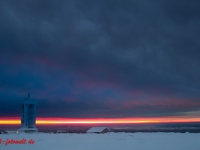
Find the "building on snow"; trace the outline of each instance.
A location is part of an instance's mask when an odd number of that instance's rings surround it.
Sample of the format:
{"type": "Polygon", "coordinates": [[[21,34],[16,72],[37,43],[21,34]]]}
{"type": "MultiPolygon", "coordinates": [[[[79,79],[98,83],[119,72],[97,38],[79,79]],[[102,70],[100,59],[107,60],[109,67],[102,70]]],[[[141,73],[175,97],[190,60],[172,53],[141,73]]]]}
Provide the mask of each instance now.
{"type": "Polygon", "coordinates": [[[106,127],[94,127],[90,128],[87,132],[88,133],[105,133],[110,132],[110,129],[106,127]]]}
{"type": "Polygon", "coordinates": [[[22,106],[21,119],[21,128],[16,132],[36,132],[39,130],[36,127],[35,123],[36,121],[36,107],[37,103],[34,99],[30,99],[30,94],[28,94],[28,98],[25,98],[21,106],[22,106]]]}

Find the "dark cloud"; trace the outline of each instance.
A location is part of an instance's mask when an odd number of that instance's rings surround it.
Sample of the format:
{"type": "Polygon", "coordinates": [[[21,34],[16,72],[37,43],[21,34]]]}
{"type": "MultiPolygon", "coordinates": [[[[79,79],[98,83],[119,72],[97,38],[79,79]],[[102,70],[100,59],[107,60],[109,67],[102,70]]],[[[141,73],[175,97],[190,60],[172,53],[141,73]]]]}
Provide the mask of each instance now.
{"type": "Polygon", "coordinates": [[[121,117],[143,115],[175,115],[180,112],[197,111],[199,106],[200,94],[200,83],[199,79],[200,73],[200,50],[200,16],[199,1],[181,1],[164,0],[160,1],[154,0],[150,2],[146,0],[136,1],[129,0],[121,1],[112,0],[102,1],[97,0],[73,1],[58,1],[60,2],[42,0],[30,1],[9,1],[1,0],[0,5],[0,87],[1,106],[3,111],[0,115],[12,115],[17,114],[17,109],[13,109],[13,113],[8,113],[15,105],[8,106],[8,102],[15,104],[16,106],[20,104],[20,98],[30,91],[37,100],[41,101],[38,110],[40,116],[95,117],[121,117]],[[11,92],[15,96],[10,97],[11,92]]]}

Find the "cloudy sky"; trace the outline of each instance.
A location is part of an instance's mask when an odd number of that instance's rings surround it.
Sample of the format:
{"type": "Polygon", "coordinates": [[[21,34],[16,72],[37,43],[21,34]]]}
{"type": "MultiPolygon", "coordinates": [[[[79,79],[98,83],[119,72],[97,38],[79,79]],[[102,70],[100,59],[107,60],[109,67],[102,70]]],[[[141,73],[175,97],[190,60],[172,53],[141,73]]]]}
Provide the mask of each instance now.
{"type": "Polygon", "coordinates": [[[54,1],[52,0],[29,0],[25,1],[1,0],[0,3],[0,117],[14,116],[20,116],[21,103],[28,93],[38,102],[37,112],[37,116],[44,117],[99,118],[138,117],[186,116],[184,115],[200,116],[200,0],[150,0],[67,0],[54,1]]]}

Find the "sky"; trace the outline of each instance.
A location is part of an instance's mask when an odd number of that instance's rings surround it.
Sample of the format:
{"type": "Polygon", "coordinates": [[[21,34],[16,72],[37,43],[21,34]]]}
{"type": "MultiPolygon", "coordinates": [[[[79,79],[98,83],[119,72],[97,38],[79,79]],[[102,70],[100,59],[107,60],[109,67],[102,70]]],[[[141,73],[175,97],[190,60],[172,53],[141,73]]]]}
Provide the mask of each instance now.
{"type": "Polygon", "coordinates": [[[22,1],[0,0],[0,117],[19,117],[21,112],[21,103],[29,92],[38,103],[37,108],[37,117],[80,118],[135,118],[142,117],[146,118],[161,117],[200,117],[200,30],[200,1],[196,0],[191,1],[187,0],[138,0],[61,0],[59,1],[47,0],[22,1]]]}

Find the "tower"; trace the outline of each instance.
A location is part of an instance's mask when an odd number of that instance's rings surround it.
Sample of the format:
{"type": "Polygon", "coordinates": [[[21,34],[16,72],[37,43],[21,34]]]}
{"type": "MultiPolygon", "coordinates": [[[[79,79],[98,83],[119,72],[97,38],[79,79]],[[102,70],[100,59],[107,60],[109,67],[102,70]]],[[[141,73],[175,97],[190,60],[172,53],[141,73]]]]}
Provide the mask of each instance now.
{"type": "Polygon", "coordinates": [[[17,131],[20,132],[36,132],[39,130],[36,127],[35,123],[36,121],[36,107],[37,103],[34,99],[30,99],[30,93],[28,93],[28,98],[25,98],[21,106],[22,106],[21,119],[21,128],[17,131]]]}

